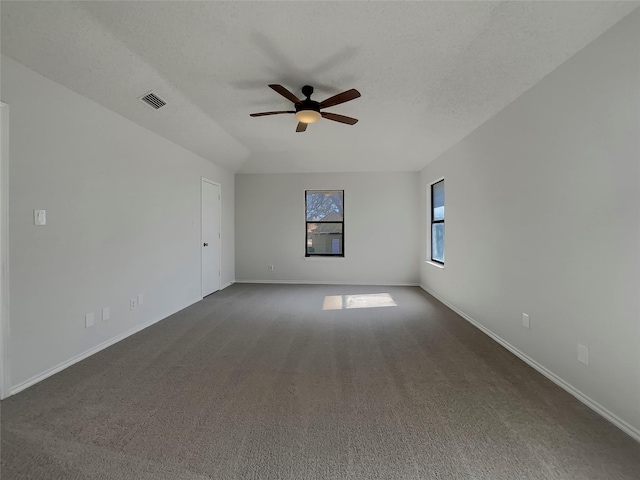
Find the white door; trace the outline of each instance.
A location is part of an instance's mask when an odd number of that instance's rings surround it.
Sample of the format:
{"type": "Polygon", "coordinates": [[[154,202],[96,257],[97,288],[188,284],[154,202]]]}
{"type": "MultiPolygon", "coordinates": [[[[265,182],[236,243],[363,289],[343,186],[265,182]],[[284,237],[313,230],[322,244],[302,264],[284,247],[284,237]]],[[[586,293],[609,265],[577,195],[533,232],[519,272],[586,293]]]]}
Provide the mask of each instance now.
{"type": "Polygon", "coordinates": [[[221,189],[219,184],[203,178],[202,180],[201,201],[202,199],[201,209],[202,217],[201,221],[202,281],[202,296],[204,297],[220,289],[221,285],[221,189]]]}
{"type": "Polygon", "coordinates": [[[5,398],[10,395],[9,356],[8,346],[9,340],[8,275],[8,176],[9,106],[0,101],[0,398],[5,398]]]}

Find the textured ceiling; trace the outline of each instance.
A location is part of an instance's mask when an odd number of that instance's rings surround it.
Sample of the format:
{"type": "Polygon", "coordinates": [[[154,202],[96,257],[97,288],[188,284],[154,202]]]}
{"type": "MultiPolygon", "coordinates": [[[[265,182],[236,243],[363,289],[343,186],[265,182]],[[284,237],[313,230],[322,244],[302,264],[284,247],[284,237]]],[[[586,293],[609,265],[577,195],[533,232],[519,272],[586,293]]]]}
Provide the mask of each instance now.
{"type": "Polygon", "coordinates": [[[82,2],[11,2],[2,0],[1,53],[233,172],[253,173],[286,172],[417,171],[444,152],[637,7],[637,2],[590,1],[444,2],[82,2]],[[306,84],[314,85],[316,101],[351,88],[358,88],[363,97],[326,110],[360,119],[353,127],[325,120],[309,126],[306,133],[295,133],[296,121],[292,115],[251,118],[248,113],[275,110],[290,110],[291,104],[266,86],[278,82],[300,96],[300,88],[306,84]],[[151,89],[168,103],[156,112],[136,99],[151,89]]]}

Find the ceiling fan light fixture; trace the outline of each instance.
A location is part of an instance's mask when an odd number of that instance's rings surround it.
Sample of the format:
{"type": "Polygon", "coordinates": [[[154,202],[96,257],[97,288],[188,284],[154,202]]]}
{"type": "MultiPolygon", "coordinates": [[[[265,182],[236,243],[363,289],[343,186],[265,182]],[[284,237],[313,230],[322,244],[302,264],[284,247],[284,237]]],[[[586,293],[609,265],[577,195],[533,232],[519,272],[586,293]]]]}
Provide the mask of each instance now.
{"type": "Polygon", "coordinates": [[[306,98],[301,100],[282,85],[274,84],[268,86],[294,104],[295,110],[262,112],[258,113],[251,113],[250,117],[257,117],[282,114],[294,114],[298,122],[296,129],[298,133],[305,132],[308,124],[317,122],[321,118],[349,125],[353,125],[357,123],[358,119],[328,112],[321,112],[321,109],[335,106],[355,99],[361,96],[357,90],[351,89],[326,99],[322,102],[315,101],[310,98],[314,90],[312,86],[306,85],[301,89],[306,98]]]}
{"type": "Polygon", "coordinates": [[[298,121],[304,123],[308,124],[310,123],[314,123],[319,120],[321,116],[320,112],[315,110],[309,109],[303,109],[296,112],[295,115],[298,121]]]}

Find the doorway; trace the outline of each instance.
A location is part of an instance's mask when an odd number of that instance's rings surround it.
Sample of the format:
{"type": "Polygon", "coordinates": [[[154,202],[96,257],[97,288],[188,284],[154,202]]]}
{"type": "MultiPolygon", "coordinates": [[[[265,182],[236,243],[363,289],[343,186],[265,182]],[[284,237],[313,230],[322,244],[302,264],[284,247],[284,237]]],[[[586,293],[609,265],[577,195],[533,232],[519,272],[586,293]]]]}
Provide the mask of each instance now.
{"type": "Polygon", "coordinates": [[[202,296],[204,297],[213,293],[221,289],[221,185],[203,177],[201,191],[201,250],[202,272],[202,296]]]}

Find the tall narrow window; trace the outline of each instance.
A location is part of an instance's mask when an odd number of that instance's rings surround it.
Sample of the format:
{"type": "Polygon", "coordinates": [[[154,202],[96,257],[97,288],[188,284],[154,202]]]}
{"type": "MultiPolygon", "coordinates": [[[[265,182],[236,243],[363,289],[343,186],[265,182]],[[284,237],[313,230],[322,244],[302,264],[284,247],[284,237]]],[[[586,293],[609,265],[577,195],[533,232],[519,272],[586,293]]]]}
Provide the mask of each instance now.
{"type": "Polygon", "coordinates": [[[305,195],[306,227],[306,236],[305,257],[323,256],[344,257],[344,190],[306,190],[305,195]]]}
{"type": "Polygon", "coordinates": [[[445,211],[444,204],[445,198],[444,179],[431,185],[431,260],[438,263],[443,264],[445,259],[444,248],[445,220],[445,211]]]}

